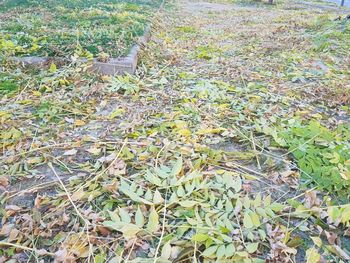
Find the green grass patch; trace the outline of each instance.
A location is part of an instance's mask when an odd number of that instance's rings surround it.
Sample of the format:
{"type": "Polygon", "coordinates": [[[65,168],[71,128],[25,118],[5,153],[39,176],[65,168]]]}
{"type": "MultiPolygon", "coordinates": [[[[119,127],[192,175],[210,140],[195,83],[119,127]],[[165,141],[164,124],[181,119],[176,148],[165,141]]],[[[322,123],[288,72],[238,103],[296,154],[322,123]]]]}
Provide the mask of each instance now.
{"type": "Polygon", "coordinates": [[[7,55],[26,56],[30,55],[41,56],[72,56],[76,50],[81,48],[96,56],[101,53],[105,53],[112,57],[122,56],[127,54],[137,38],[142,35],[153,14],[160,4],[161,0],[151,1],[90,0],[86,1],[78,0],[69,1],[47,0],[43,1],[25,0],[5,1],[0,8],[0,50],[7,55]]]}

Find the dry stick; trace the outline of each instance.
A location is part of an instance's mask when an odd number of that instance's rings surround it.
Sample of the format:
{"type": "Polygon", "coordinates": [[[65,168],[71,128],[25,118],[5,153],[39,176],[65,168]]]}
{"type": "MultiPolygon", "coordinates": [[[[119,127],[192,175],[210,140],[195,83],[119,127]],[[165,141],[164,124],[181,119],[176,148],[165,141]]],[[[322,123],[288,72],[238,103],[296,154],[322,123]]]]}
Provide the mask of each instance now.
{"type": "Polygon", "coordinates": [[[18,191],[7,192],[8,194],[12,194],[11,195],[6,197],[6,200],[11,199],[16,196],[25,193],[30,193],[41,189],[45,189],[45,188],[49,187],[58,183],[58,181],[49,181],[51,182],[47,182],[36,185],[30,188],[18,191]]]}
{"type": "Polygon", "coordinates": [[[261,167],[259,159],[256,148],[255,141],[253,136],[253,132],[251,130],[251,137],[253,149],[255,154],[258,167],[259,170],[261,170],[261,167]]]}
{"type": "MultiPolygon", "coordinates": [[[[0,241],[0,247],[3,246],[7,246],[14,247],[20,249],[34,252],[38,254],[42,254],[36,249],[32,248],[16,244],[15,244],[8,242],[0,241]]],[[[55,256],[55,254],[50,252],[46,252],[43,254],[51,256],[55,256]]]]}
{"type": "Polygon", "coordinates": [[[164,145],[157,154],[155,162],[155,167],[158,168],[158,160],[161,153],[165,148],[166,146],[164,143],[164,145]]]}
{"type": "Polygon", "coordinates": [[[90,259],[91,255],[92,245],[90,241],[89,234],[89,228],[90,222],[87,220],[85,218],[80,212],[79,210],[72,199],[70,194],[62,181],[59,176],[56,172],[51,162],[49,162],[48,165],[53,172],[63,188],[70,202],[75,210],[77,214],[83,221],[85,225],[84,227],[86,227],[87,237],[89,245],[89,254],[88,258],[90,259]]]}
{"type": "Polygon", "coordinates": [[[197,263],[196,253],[197,251],[197,241],[195,241],[194,247],[193,258],[193,262],[196,263],[197,263]]]}
{"type": "Polygon", "coordinates": [[[130,257],[136,242],[137,238],[134,238],[134,240],[131,248],[125,261],[125,263],[127,263],[130,257]]]}
{"type": "Polygon", "coordinates": [[[240,234],[242,239],[242,242],[245,248],[246,245],[245,244],[244,237],[242,229],[240,222],[240,221],[237,215],[235,215],[235,217],[237,221],[237,223],[239,227],[240,234]]]}
{"type": "MultiPolygon", "coordinates": [[[[124,141],[124,142],[121,148],[115,158],[108,167],[103,170],[97,174],[94,178],[95,182],[111,167],[119,157],[127,142],[128,141],[124,141]]],[[[87,185],[90,181],[86,181],[84,184],[80,185],[80,186],[76,191],[82,190],[83,188],[87,186],[87,185]]],[[[60,206],[65,205],[65,202],[64,202],[60,204],[60,206]]],[[[122,177],[123,176],[117,175],[118,177],[122,177]]],[[[65,190],[67,194],[67,189],[65,189],[65,190]]],[[[132,181],[128,179],[127,179],[125,180],[132,181]]],[[[93,175],[91,173],[90,177],[93,175]]],[[[88,178],[86,178],[86,180],[90,179],[88,178]]],[[[59,180],[60,182],[62,181],[60,180],[59,180]]],[[[50,168],[52,169],[51,166],[50,168]]]]}
{"type": "Polygon", "coordinates": [[[61,147],[72,144],[70,143],[60,143],[58,144],[51,145],[40,147],[35,149],[29,150],[25,152],[16,154],[11,156],[6,156],[0,157],[0,161],[1,160],[12,157],[13,158],[23,155],[24,155],[35,152],[46,149],[53,148],[57,147],[57,148],[61,147]]]}
{"type": "MultiPolygon", "coordinates": [[[[104,169],[95,176],[94,179],[95,182],[106,172],[111,168],[118,159],[126,144],[127,144],[127,140],[125,140],[122,145],[122,146],[118,152],[116,156],[110,164],[104,169]]],[[[82,189],[85,186],[87,185],[85,184],[78,189],[82,189]]]]}
{"type": "MultiPolygon", "coordinates": [[[[23,155],[25,155],[42,150],[53,148],[59,148],[73,144],[78,142],[64,142],[62,143],[61,143],[50,145],[45,146],[30,150],[10,156],[6,156],[0,157],[0,161],[1,160],[12,157],[13,158],[23,155]]],[[[90,143],[101,144],[120,144],[124,142],[122,141],[104,141],[102,142],[92,142],[90,143]]],[[[136,145],[141,145],[141,146],[145,145],[144,143],[134,142],[127,142],[127,144],[136,145]]]]}
{"type": "Polygon", "coordinates": [[[166,201],[168,191],[168,187],[166,190],[164,201],[164,212],[162,222],[162,231],[157,248],[156,249],[155,254],[154,263],[156,263],[158,258],[157,259],[157,255],[159,251],[164,234],[165,230],[166,211],[167,204],[166,201]]]}
{"type": "Polygon", "coordinates": [[[90,224],[80,212],[79,210],[72,199],[70,194],[62,181],[59,176],[56,172],[50,161],[48,164],[49,167],[53,172],[58,180],[60,184],[64,190],[69,200],[76,212],[79,217],[83,220],[85,224],[89,225],[90,224]]]}
{"type": "MultiPolygon", "coordinates": [[[[250,169],[244,166],[242,166],[238,164],[233,162],[234,165],[238,167],[242,170],[246,170],[250,172],[254,173],[261,176],[265,177],[267,176],[263,174],[250,169]]],[[[264,181],[259,178],[255,178],[256,180],[265,184],[271,187],[276,189],[278,191],[283,192],[285,191],[276,188],[276,186],[270,184],[264,181]]],[[[235,171],[237,171],[236,170],[230,167],[222,166],[223,165],[210,164],[213,166],[219,167],[230,170],[235,171]]]]}
{"type": "Polygon", "coordinates": [[[70,168],[64,163],[56,157],[51,155],[48,155],[55,160],[60,164],[71,174],[73,174],[72,170],[70,170],[70,168]]]}
{"type": "Polygon", "coordinates": [[[17,97],[15,101],[16,102],[19,100],[23,92],[28,88],[29,84],[28,82],[26,86],[25,86],[17,97]]]}

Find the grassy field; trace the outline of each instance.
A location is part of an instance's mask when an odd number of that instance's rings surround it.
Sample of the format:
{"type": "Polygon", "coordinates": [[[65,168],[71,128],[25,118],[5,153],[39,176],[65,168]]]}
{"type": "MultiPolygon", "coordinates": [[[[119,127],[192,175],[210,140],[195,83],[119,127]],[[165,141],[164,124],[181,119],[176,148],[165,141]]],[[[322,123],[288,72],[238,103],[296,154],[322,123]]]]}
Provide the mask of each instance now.
{"type": "Polygon", "coordinates": [[[25,56],[68,56],[77,52],[86,56],[110,56],[114,57],[126,55],[138,37],[142,35],[153,13],[160,5],[161,0],[149,1],[142,0],[138,1],[105,0],[101,1],[95,0],[82,1],[82,0],[65,1],[51,0],[40,1],[32,0],[20,0],[12,1],[8,0],[0,4],[0,51],[8,55],[25,56]]]}

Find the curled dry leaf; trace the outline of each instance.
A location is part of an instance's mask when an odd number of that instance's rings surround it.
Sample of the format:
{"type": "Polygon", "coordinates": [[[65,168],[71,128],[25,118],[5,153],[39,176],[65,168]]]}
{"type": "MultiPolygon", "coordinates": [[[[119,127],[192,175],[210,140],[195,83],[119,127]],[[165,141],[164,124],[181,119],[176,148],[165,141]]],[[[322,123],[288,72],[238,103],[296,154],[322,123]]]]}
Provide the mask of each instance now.
{"type": "Polygon", "coordinates": [[[74,256],[68,253],[67,249],[65,248],[58,250],[55,254],[54,262],[57,263],[72,263],[76,262],[76,260],[74,256]]]}
{"type": "Polygon", "coordinates": [[[8,236],[10,233],[13,228],[14,230],[14,224],[6,224],[4,225],[3,225],[0,231],[0,236],[8,236]]]}
{"type": "Polygon", "coordinates": [[[5,190],[9,185],[9,178],[6,176],[0,176],[0,187],[3,187],[5,190]]]}
{"type": "Polygon", "coordinates": [[[66,151],[62,154],[65,156],[72,156],[76,155],[78,151],[76,150],[78,149],[72,149],[67,151],[66,151]]]}

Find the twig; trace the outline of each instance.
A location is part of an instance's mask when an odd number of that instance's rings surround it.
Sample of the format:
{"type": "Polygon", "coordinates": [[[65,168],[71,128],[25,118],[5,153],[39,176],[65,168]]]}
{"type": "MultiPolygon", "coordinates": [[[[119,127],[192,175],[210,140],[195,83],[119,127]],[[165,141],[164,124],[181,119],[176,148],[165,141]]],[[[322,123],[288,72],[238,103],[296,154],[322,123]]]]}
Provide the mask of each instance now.
{"type": "Polygon", "coordinates": [[[64,190],[70,202],[75,210],[77,214],[83,221],[86,225],[88,225],[90,224],[88,220],[87,221],[83,215],[82,215],[72,199],[70,194],[62,181],[59,176],[56,172],[51,162],[49,162],[48,165],[50,169],[51,169],[58,180],[60,184],[64,190]]]}
{"type": "Polygon", "coordinates": [[[166,213],[167,205],[166,200],[168,191],[168,187],[165,194],[164,203],[164,209],[162,223],[162,231],[157,248],[156,249],[155,254],[154,263],[156,263],[158,258],[157,257],[162,241],[164,235],[165,229],[166,213]]]}
{"type": "MultiPolygon", "coordinates": [[[[13,247],[24,250],[35,252],[37,254],[43,254],[43,253],[41,253],[36,249],[20,245],[11,243],[9,242],[0,241],[0,247],[3,246],[8,246],[13,247]]],[[[44,254],[46,255],[53,256],[55,256],[55,254],[50,252],[45,251],[44,254]]]]}
{"type": "Polygon", "coordinates": [[[261,167],[258,154],[257,153],[255,142],[253,135],[253,133],[251,130],[251,137],[253,149],[256,157],[257,165],[259,170],[261,170],[261,167]]]}

